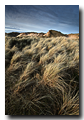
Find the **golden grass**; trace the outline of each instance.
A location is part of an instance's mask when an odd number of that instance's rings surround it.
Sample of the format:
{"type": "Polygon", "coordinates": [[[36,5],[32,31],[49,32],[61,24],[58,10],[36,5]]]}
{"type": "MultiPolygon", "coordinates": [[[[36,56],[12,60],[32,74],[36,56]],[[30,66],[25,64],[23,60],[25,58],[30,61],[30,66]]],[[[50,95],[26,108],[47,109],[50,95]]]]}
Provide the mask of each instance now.
{"type": "Polygon", "coordinates": [[[22,54],[23,56],[22,52],[19,52],[18,50],[18,52],[14,54],[11,60],[11,64],[14,64],[12,63],[16,62],[21,59],[22,54]]]}
{"type": "Polygon", "coordinates": [[[79,88],[79,40],[70,38],[62,37],[41,38],[39,37],[7,37],[6,35],[5,40],[5,65],[6,63],[5,76],[5,114],[10,115],[79,115],[79,92],[78,94],[79,88]]]}
{"type": "Polygon", "coordinates": [[[58,114],[61,115],[79,115],[79,98],[78,91],[72,98],[72,95],[69,91],[69,93],[64,95],[63,98],[63,103],[60,110],[58,114]]]}

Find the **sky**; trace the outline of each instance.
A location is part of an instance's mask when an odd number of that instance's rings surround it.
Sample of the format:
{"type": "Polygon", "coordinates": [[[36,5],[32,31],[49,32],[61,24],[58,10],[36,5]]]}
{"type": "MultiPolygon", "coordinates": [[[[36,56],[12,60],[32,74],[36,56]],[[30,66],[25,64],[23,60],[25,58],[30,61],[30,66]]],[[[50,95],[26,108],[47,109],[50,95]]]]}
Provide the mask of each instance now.
{"type": "Polygon", "coordinates": [[[75,33],[79,33],[79,5],[5,5],[5,32],[9,33],[10,32],[36,32],[40,33],[41,32],[46,33],[50,30],[54,30],[59,31],[65,34],[75,33]]]}

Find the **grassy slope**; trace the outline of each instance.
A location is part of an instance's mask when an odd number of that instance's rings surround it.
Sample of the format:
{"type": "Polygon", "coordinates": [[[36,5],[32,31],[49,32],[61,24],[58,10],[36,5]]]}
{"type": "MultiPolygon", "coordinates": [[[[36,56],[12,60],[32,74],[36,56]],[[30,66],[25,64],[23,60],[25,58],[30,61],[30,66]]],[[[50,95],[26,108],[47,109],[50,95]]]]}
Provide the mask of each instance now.
{"type": "Polygon", "coordinates": [[[20,38],[14,37],[7,37],[6,35],[5,40],[5,113],[9,115],[79,115],[79,40],[77,39],[71,39],[64,37],[49,38],[29,37],[24,37],[20,38]]]}

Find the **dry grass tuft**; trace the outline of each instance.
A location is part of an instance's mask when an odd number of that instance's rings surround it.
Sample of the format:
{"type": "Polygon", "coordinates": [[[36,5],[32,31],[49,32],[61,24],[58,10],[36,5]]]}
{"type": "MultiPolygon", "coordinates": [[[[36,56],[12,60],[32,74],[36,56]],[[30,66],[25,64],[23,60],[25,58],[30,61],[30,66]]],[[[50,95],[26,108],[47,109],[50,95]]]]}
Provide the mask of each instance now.
{"type": "Polygon", "coordinates": [[[70,92],[69,93],[64,95],[63,98],[63,103],[60,110],[58,114],[61,115],[79,115],[79,96],[78,92],[73,96],[70,92]]]}

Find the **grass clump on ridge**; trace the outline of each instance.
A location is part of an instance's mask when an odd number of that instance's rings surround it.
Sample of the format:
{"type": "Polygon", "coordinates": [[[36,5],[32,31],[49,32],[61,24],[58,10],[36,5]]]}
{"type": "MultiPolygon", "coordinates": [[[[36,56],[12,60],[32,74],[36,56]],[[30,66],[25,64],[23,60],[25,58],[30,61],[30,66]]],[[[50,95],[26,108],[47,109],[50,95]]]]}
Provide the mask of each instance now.
{"type": "Polygon", "coordinates": [[[23,38],[11,37],[7,37],[6,35],[5,42],[5,63],[6,67],[5,72],[5,114],[10,115],[79,115],[79,40],[77,39],[72,39],[64,37],[55,37],[47,38],[29,37],[23,38]]]}

